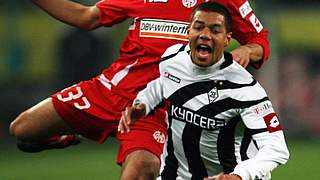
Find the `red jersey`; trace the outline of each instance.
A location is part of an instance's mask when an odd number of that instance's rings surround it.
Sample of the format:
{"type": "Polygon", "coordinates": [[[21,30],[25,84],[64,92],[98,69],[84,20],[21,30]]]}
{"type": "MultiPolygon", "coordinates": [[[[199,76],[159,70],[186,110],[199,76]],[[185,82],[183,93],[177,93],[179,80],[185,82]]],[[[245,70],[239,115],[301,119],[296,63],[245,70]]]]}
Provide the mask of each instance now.
{"type": "MultiPolygon", "coordinates": [[[[193,9],[199,4],[206,0],[114,0],[103,0],[96,4],[100,11],[100,23],[104,26],[110,26],[122,22],[130,17],[133,21],[124,40],[120,49],[120,57],[114,61],[112,65],[103,72],[99,79],[107,88],[124,97],[134,98],[137,93],[145,87],[147,83],[154,79],[159,75],[158,70],[158,66],[160,58],[163,52],[170,46],[177,43],[187,43],[187,29],[193,9]]],[[[232,15],[233,27],[233,36],[240,44],[255,43],[262,45],[264,51],[263,62],[267,59],[269,52],[267,37],[268,31],[264,29],[262,25],[255,15],[248,1],[246,0],[214,0],[226,7],[232,15]]]]}

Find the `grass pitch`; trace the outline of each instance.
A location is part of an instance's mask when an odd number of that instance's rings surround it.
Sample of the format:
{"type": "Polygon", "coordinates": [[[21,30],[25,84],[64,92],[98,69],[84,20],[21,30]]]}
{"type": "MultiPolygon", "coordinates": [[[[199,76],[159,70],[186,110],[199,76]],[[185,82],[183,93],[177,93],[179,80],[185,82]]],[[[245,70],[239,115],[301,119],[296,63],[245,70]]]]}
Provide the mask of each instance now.
{"type": "MultiPolygon", "coordinates": [[[[33,154],[19,152],[13,143],[0,144],[0,180],[115,180],[119,179],[120,167],[115,164],[118,145],[115,139],[111,139],[104,144],[100,145],[87,141],[77,146],[59,150],[52,150],[33,154]]],[[[320,176],[318,172],[320,159],[320,140],[295,139],[297,140],[289,140],[289,149],[291,154],[290,159],[287,164],[278,168],[274,171],[272,180],[298,180],[302,179],[315,180],[319,180],[320,176]]]]}

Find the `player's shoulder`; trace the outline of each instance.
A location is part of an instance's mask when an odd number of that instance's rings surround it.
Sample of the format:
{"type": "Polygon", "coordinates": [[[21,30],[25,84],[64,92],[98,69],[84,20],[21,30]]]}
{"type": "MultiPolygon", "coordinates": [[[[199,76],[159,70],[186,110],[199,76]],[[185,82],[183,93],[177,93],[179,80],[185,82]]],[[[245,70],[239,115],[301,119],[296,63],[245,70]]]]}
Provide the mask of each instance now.
{"type": "Polygon", "coordinates": [[[187,44],[176,44],[171,46],[164,52],[164,53],[161,58],[160,67],[160,69],[164,69],[165,67],[180,66],[183,61],[179,60],[182,58],[184,59],[185,58],[180,56],[188,55],[189,47],[187,44]]]}
{"type": "MultiPolygon", "coordinates": [[[[236,83],[242,84],[246,84],[252,82],[253,78],[254,79],[252,74],[249,72],[243,67],[235,61],[232,59],[231,60],[229,59],[230,57],[228,57],[225,56],[226,59],[228,59],[230,60],[225,60],[231,62],[228,64],[231,64],[223,69],[224,73],[225,79],[236,83]]],[[[231,59],[232,57],[231,55],[231,59]]]]}
{"type": "Polygon", "coordinates": [[[229,11],[232,14],[237,13],[235,14],[240,14],[242,17],[243,18],[251,12],[253,11],[253,10],[248,0],[216,0],[216,2],[221,4],[225,6],[229,11]]]}
{"type": "Polygon", "coordinates": [[[247,0],[215,0],[215,2],[219,3],[227,7],[233,6],[240,7],[245,4],[249,4],[249,1],[247,0]]]}
{"type": "Polygon", "coordinates": [[[248,87],[250,91],[250,93],[255,94],[259,94],[259,96],[266,96],[266,94],[265,90],[258,81],[254,78],[252,74],[239,64],[237,62],[233,61],[231,65],[225,68],[223,71],[224,80],[240,85],[240,87],[248,87]]]}
{"type": "Polygon", "coordinates": [[[178,54],[178,53],[186,50],[187,46],[187,44],[175,44],[171,46],[166,49],[164,53],[163,53],[161,57],[161,61],[164,61],[173,57],[178,54]]]}

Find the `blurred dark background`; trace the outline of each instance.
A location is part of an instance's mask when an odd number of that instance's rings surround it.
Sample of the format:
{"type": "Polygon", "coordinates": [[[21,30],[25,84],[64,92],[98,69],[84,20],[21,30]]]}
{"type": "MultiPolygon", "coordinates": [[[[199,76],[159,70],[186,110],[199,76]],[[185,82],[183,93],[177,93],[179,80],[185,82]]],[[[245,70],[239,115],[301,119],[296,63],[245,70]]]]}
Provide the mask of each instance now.
{"type": "MultiPolygon", "coordinates": [[[[0,110],[0,148],[2,143],[10,143],[14,142],[8,133],[8,125],[19,113],[55,92],[71,85],[81,80],[89,79],[98,74],[111,63],[118,54],[118,48],[124,35],[126,34],[128,22],[123,23],[113,28],[101,28],[90,32],[86,32],[62,23],[54,19],[27,0],[14,0],[6,1],[0,0],[0,110]]],[[[259,71],[251,70],[267,91],[275,109],[278,113],[288,139],[319,139],[320,135],[320,25],[320,0],[314,0],[297,1],[285,0],[251,1],[250,2],[263,25],[270,30],[271,56],[268,61],[259,71]]],[[[82,1],[78,1],[87,4],[92,4],[97,1],[82,1]]]]}

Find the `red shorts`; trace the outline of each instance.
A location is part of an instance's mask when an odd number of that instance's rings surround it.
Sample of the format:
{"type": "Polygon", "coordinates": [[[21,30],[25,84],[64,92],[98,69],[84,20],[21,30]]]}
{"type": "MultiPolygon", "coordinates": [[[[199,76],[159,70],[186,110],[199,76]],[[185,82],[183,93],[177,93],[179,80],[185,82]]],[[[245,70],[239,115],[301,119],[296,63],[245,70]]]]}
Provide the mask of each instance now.
{"type": "Polygon", "coordinates": [[[117,161],[118,164],[122,164],[128,154],[133,151],[142,149],[151,152],[160,158],[165,140],[167,136],[166,131],[167,126],[165,121],[166,115],[165,110],[159,108],[149,115],[144,118],[140,119],[135,123],[131,125],[131,133],[119,134],[118,135],[117,130],[118,123],[120,119],[122,110],[124,110],[126,106],[131,106],[132,100],[117,94],[113,92],[101,84],[99,80],[96,78],[89,81],[83,81],[75,85],[65,89],[51,96],[54,107],[63,120],[78,133],[87,138],[97,141],[98,143],[102,143],[110,136],[114,136],[119,140],[120,144],[117,161]]]}

